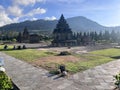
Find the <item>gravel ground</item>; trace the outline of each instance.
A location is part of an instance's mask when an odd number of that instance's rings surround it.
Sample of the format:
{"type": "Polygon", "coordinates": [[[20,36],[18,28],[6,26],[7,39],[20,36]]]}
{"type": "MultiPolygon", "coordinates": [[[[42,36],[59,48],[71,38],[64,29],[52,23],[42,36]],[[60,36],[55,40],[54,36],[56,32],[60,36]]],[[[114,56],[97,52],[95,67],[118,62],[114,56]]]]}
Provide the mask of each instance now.
{"type": "Polygon", "coordinates": [[[111,44],[103,45],[98,44],[93,46],[94,45],[90,46],[78,46],[69,48],[67,47],[50,47],[46,44],[48,43],[43,42],[41,43],[37,43],[31,44],[27,43],[13,44],[11,45],[19,46],[17,45],[23,46],[24,45],[28,48],[37,48],[39,50],[48,50],[58,52],[65,51],[69,51],[75,53],[86,53],[90,51],[98,50],[103,49],[111,48],[117,46],[115,44],[111,44]]]}

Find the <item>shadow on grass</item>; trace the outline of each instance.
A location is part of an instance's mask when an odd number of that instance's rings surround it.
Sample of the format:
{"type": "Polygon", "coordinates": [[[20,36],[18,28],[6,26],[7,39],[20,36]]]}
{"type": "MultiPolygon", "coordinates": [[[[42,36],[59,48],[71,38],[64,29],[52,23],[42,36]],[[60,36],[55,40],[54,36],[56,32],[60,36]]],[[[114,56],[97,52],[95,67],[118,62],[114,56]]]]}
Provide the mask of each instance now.
{"type": "Polygon", "coordinates": [[[14,49],[0,49],[0,51],[12,51],[14,49]]]}
{"type": "Polygon", "coordinates": [[[113,57],[110,58],[116,59],[120,59],[120,56],[115,56],[113,57]]]}
{"type": "Polygon", "coordinates": [[[26,50],[24,49],[0,49],[0,51],[10,51],[21,50],[26,50]]]}

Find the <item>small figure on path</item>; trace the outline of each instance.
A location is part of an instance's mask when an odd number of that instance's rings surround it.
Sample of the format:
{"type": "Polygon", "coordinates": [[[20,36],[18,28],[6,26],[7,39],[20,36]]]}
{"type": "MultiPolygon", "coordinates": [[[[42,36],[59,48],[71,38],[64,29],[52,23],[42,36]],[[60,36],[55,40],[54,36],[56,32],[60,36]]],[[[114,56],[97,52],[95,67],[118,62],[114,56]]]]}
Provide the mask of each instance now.
{"type": "Polygon", "coordinates": [[[66,70],[65,65],[60,65],[59,67],[61,75],[64,76],[68,75],[67,74],[66,70]]]}
{"type": "Polygon", "coordinates": [[[23,45],[23,49],[26,49],[26,47],[27,46],[23,45]]]}
{"type": "Polygon", "coordinates": [[[8,47],[6,44],[4,47],[5,51],[8,47]]]}
{"type": "Polygon", "coordinates": [[[18,47],[17,45],[17,49],[20,50],[21,48],[20,44],[18,47]]]}

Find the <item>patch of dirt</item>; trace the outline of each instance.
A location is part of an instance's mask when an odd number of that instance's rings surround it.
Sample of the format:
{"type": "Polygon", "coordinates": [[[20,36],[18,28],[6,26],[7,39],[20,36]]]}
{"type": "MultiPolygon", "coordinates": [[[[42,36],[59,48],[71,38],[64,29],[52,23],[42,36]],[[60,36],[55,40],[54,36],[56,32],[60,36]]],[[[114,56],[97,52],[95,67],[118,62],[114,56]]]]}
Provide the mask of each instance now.
{"type": "Polygon", "coordinates": [[[64,64],[66,62],[75,62],[79,61],[79,57],[78,59],[77,57],[70,55],[66,56],[52,56],[39,58],[39,60],[35,60],[35,62],[32,62],[36,65],[42,65],[46,63],[53,63],[64,64]]]}

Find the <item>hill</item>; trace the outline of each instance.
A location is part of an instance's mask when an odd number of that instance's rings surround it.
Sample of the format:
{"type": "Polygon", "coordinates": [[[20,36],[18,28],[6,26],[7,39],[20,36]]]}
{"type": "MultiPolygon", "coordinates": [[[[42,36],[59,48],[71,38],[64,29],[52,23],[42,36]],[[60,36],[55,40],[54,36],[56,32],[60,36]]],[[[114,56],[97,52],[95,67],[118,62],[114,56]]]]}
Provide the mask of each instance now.
{"type": "MultiPolygon", "coordinates": [[[[12,30],[19,31],[23,31],[23,30],[25,26],[27,27],[29,31],[34,32],[47,32],[51,33],[56,26],[56,25],[58,21],[57,20],[51,21],[49,21],[41,19],[40,20],[32,21],[26,21],[18,23],[15,23],[3,26],[4,27],[0,27],[0,30],[12,30]]],[[[106,27],[101,25],[96,22],[86,18],[82,16],[77,16],[79,17],[74,17],[66,19],[69,25],[72,30],[72,31],[76,32],[85,31],[83,32],[90,31],[97,31],[112,30],[119,30],[120,28],[120,27],[106,27]]]]}

